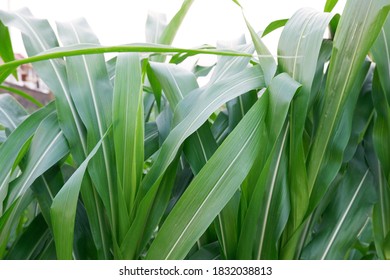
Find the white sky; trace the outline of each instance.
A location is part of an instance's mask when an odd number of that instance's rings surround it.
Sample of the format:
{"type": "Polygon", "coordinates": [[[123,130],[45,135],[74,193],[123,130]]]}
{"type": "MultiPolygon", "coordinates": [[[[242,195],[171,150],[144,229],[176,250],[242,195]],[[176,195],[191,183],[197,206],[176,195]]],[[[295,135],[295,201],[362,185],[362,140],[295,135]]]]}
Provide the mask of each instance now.
{"type": "MultiPolygon", "coordinates": [[[[145,42],[145,24],[148,11],[154,11],[166,14],[168,21],[181,6],[182,0],[0,0],[0,9],[9,10],[15,10],[27,6],[35,16],[49,19],[54,25],[54,21],[65,21],[80,17],[85,17],[99,38],[102,45],[111,45],[141,42],[145,42]]],[[[239,7],[230,0],[195,0],[177,35],[173,45],[177,47],[194,47],[205,43],[215,45],[217,40],[227,40],[235,38],[246,32],[246,27],[239,7]]],[[[296,10],[303,7],[311,7],[322,11],[327,0],[240,0],[241,4],[244,8],[246,16],[256,31],[262,30],[272,21],[291,17],[296,10]]],[[[277,42],[280,32],[274,32],[264,38],[264,41],[274,55],[276,53],[277,42]]],[[[20,35],[11,29],[14,42],[14,48],[16,52],[25,53],[21,43],[20,35]]],[[[346,0],[340,0],[334,11],[341,13],[346,0]]]]}

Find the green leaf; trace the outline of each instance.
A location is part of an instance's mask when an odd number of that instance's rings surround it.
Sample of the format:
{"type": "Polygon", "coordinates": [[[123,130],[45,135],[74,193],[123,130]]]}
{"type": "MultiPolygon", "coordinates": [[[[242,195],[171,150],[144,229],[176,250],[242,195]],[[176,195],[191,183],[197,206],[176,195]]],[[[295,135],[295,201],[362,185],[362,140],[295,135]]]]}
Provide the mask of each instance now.
{"type": "Polygon", "coordinates": [[[287,74],[283,73],[274,78],[266,92],[269,93],[270,99],[266,121],[267,125],[261,137],[260,143],[264,143],[256,156],[264,157],[266,162],[263,167],[255,166],[251,172],[258,173],[251,191],[247,196],[248,201],[248,205],[241,228],[237,257],[240,259],[265,258],[275,258],[277,255],[277,242],[286,221],[286,217],[285,213],[289,211],[288,203],[285,198],[286,188],[285,158],[288,132],[289,127],[286,122],[288,112],[291,100],[301,86],[287,74]],[[271,213],[277,217],[276,219],[270,219],[271,213]],[[269,250],[262,249],[265,244],[269,250]]]}
{"type": "Polygon", "coordinates": [[[160,43],[161,34],[162,34],[167,25],[166,22],[166,16],[163,14],[157,12],[153,12],[149,11],[147,18],[147,20],[145,26],[145,32],[146,42],[149,43],[153,43],[157,44],[160,43]]]}
{"type": "MultiPolygon", "coordinates": [[[[86,144],[85,129],[76,110],[68,88],[68,81],[63,59],[59,58],[60,59],[43,61],[33,64],[35,70],[52,91],[56,98],[56,104],[60,126],[69,144],[73,155],[76,161],[81,162],[87,153],[86,144]]],[[[28,9],[24,9],[11,13],[10,12],[0,11],[0,19],[4,21],[7,25],[17,28],[22,32],[26,50],[29,56],[33,56],[37,54],[59,46],[56,36],[48,21],[34,18],[28,9]]]]}
{"type": "Polygon", "coordinates": [[[55,165],[52,167],[42,175],[38,178],[34,182],[31,187],[38,202],[39,208],[46,222],[51,230],[50,208],[53,200],[55,196],[63,185],[64,183],[62,176],[61,170],[58,165],[55,165]]]}
{"type": "MultiPolygon", "coordinates": [[[[214,218],[218,214],[233,195],[251,168],[255,158],[250,155],[259,153],[261,148],[257,145],[253,147],[254,142],[260,142],[261,136],[261,128],[264,128],[265,119],[268,103],[268,92],[265,92],[260,99],[251,109],[219,148],[192,182],[168,217],[156,239],[152,244],[147,257],[151,259],[159,258],[170,259],[183,258],[188,251],[214,218]],[[168,229],[174,229],[175,238],[167,241],[168,229]],[[237,142],[241,142],[240,145],[233,144],[237,142]],[[181,208],[186,207],[186,212],[181,208]],[[199,196],[194,196],[196,192],[199,196]]],[[[273,105],[271,105],[270,112],[274,111],[273,105]]],[[[281,99],[287,100],[290,98],[286,96],[281,99]]]]}
{"type": "MultiPolygon", "coordinates": [[[[75,103],[76,108],[87,130],[88,148],[90,151],[103,137],[103,135],[112,122],[112,88],[109,79],[103,55],[96,55],[94,56],[80,56],[67,58],[66,63],[70,92],[75,103]]],[[[113,231],[116,231],[117,227],[116,200],[117,200],[116,177],[112,139],[107,136],[102,145],[102,149],[91,162],[88,171],[108,213],[113,231]]],[[[61,40],[65,46],[76,44],[87,43],[99,44],[98,40],[90,28],[86,21],[81,19],[70,23],[58,23],[58,32],[61,40]]]]}
{"type": "MultiPolygon", "coordinates": [[[[270,158],[270,165],[266,165],[259,180],[260,185],[255,186],[261,190],[253,192],[256,194],[263,191],[262,198],[263,205],[261,207],[257,222],[257,228],[254,246],[254,258],[259,259],[278,259],[279,253],[278,245],[279,239],[286,224],[291,210],[289,204],[287,182],[287,167],[286,144],[288,129],[287,125],[282,131],[271,157],[270,158]],[[265,180],[263,176],[267,176],[265,180]]],[[[259,204],[259,201],[255,201],[252,197],[247,213],[253,211],[252,204],[259,204]]]]}
{"type": "Polygon", "coordinates": [[[253,163],[253,158],[249,155],[258,149],[259,145],[256,145],[260,137],[260,129],[264,120],[268,103],[268,95],[263,95],[242,121],[223,143],[201,171],[195,178],[180,199],[166,220],[149,250],[147,256],[148,259],[183,259],[196,241],[208,227],[213,220],[231,198],[239,186],[246,176],[253,163]]]}
{"type": "Polygon", "coordinates": [[[270,33],[279,28],[284,27],[289,20],[290,19],[280,19],[282,20],[277,20],[270,23],[264,30],[262,34],[262,38],[263,37],[270,33]]]}
{"type": "MultiPolygon", "coordinates": [[[[4,62],[7,62],[15,60],[14,53],[12,45],[11,38],[9,31],[9,30],[0,20],[0,41],[2,42],[0,46],[0,59],[1,57],[4,62]]],[[[17,74],[15,70],[13,74],[15,78],[17,78],[17,74]]]]}
{"type": "MultiPolygon", "coordinates": [[[[261,39],[262,35],[258,35],[249,22],[245,16],[244,13],[243,8],[242,10],[243,16],[246,24],[249,31],[257,53],[259,61],[259,63],[263,71],[266,85],[269,85],[276,72],[277,67],[274,59],[270,52],[266,46],[262,41],[261,39]]],[[[240,6],[242,9],[242,6],[237,2],[239,1],[234,0],[234,2],[240,6]]]]}
{"type": "Polygon", "coordinates": [[[6,248],[9,243],[9,239],[11,231],[17,226],[17,222],[23,212],[33,200],[33,193],[29,188],[23,195],[13,202],[11,206],[6,210],[0,218],[0,258],[3,258],[6,248]]]}
{"type": "Polygon", "coordinates": [[[191,93],[184,99],[179,104],[175,112],[176,126],[171,132],[161,148],[160,152],[155,162],[150,170],[143,180],[142,185],[141,194],[146,192],[158,179],[173,159],[184,140],[194,132],[207,120],[210,115],[226,102],[238,96],[243,93],[256,88],[260,88],[264,86],[261,69],[257,67],[253,67],[239,73],[232,77],[227,81],[221,81],[212,85],[200,94],[195,91],[191,93]],[[201,100],[201,103],[196,103],[196,100],[201,100]]]}
{"type": "Polygon", "coordinates": [[[92,150],[91,152],[84,161],[72,175],[61,189],[54,199],[51,208],[51,215],[54,237],[58,259],[72,259],[72,253],[75,221],[76,215],[76,208],[79,194],[84,175],[90,161],[96,154],[102,145],[105,136],[110,132],[108,131],[92,150]]]}
{"type": "Polygon", "coordinates": [[[2,86],[1,84],[0,89],[1,89],[9,93],[12,93],[20,96],[29,101],[35,105],[39,108],[43,107],[43,104],[33,97],[27,93],[26,93],[23,91],[12,87],[2,86]]]}
{"type": "Polygon", "coordinates": [[[20,123],[26,118],[27,113],[25,110],[11,95],[7,94],[3,94],[1,95],[0,96],[0,124],[1,124],[10,131],[11,131],[15,130],[20,123]]]}
{"type": "Polygon", "coordinates": [[[167,169],[159,184],[154,185],[141,202],[138,208],[137,214],[134,219],[131,226],[124,239],[120,247],[123,259],[138,259],[149,241],[152,234],[155,230],[164,214],[165,211],[168,205],[175,179],[175,175],[177,171],[177,167],[179,162],[179,157],[177,156],[167,169]]]}
{"type": "Polygon", "coordinates": [[[335,7],[338,2],[338,0],[327,0],[324,8],[324,12],[330,12],[328,13],[332,12],[333,8],[335,7]]]}
{"type": "Polygon", "coordinates": [[[389,69],[380,62],[376,67],[374,74],[372,90],[372,96],[376,113],[372,137],[376,157],[378,188],[379,200],[374,209],[373,221],[374,227],[375,241],[379,251],[380,258],[385,258],[385,239],[390,231],[390,217],[389,213],[390,209],[390,190],[389,186],[390,172],[390,162],[387,157],[390,153],[390,151],[386,140],[390,133],[390,110],[389,101],[387,98],[389,90],[384,88],[383,85],[387,83],[387,79],[382,79],[389,69]]]}
{"type": "Polygon", "coordinates": [[[118,56],[113,101],[113,128],[117,167],[119,182],[120,186],[123,188],[125,197],[128,198],[127,203],[128,210],[132,208],[136,193],[143,173],[144,137],[143,100],[142,73],[140,63],[140,59],[138,54],[125,54],[118,56]]]}
{"type": "MultiPolygon", "coordinates": [[[[119,186],[122,190],[126,205],[127,212],[119,214],[123,218],[127,217],[127,223],[129,223],[129,216],[134,204],[135,197],[142,178],[144,161],[144,138],[143,99],[142,72],[140,64],[140,58],[138,54],[122,54],[118,56],[113,101],[113,132],[115,148],[118,182],[119,186]]],[[[124,230],[123,235],[128,229],[129,225],[124,230]]]]}
{"type": "Polygon", "coordinates": [[[189,137],[194,132],[206,121],[211,114],[227,101],[242,93],[263,85],[261,69],[255,67],[231,77],[228,82],[222,81],[211,86],[200,95],[196,95],[196,90],[193,95],[190,94],[180,102],[176,111],[181,108],[186,108],[183,113],[183,117],[177,117],[178,120],[183,119],[175,127],[168,136],[161,149],[152,167],[144,178],[142,182],[141,188],[137,196],[138,205],[143,205],[138,208],[135,218],[138,222],[138,226],[142,226],[146,225],[148,217],[145,212],[152,207],[153,200],[157,192],[159,183],[162,179],[165,172],[176,156],[185,139],[189,137]],[[194,103],[193,98],[202,97],[202,103],[194,103]]]}
{"type": "Polygon", "coordinates": [[[36,259],[44,248],[46,244],[50,242],[52,238],[50,231],[42,215],[38,215],[25,230],[18,240],[17,240],[9,250],[6,256],[6,259],[11,260],[31,260],[36,259]]]}
{"type": "Polygon", "coordinates": [[[330,63],[329,73],[326,85],[323,107],[320,114],[320,118],[313,141],[308,160],[308,182],[309,190],[312,196],[310,204],[313,209],[336,175],[340,167],[344,148],[348,142],[348,137],[343,137],[342,141],[337,137],[336,131],[339,124],[349,96],[351,95],[355,79],[359,72],[366,55],[377,37],[384,22],[387,16],[390,5],[390,1],[368,1],[358,0],[356,1],[348,1],[347,3],[334,40],[333,53],[330,63]]]}
{"type": "MultiPolygon", "coordinates": [[[[174,110],[178,103],[185,98],[188,93],[198,88],[194,74],[171,64],[153,63],[151,66],[160,82],[166,96],[174,110]]],[[[183,150],[195,176],[200,171],[215,151],[217,147],[208,123],[207,122],[185,141],[183,150]]],[[[237,225],[235,221],[236,217],[235,212],[231,207],[226,207],[218,216],[216,220],[219,235],[218,235],[224,251],[224,255],[230,258],[234,256],[235,247],[237,238],[235,233],[237,225]]]]}
{"type": "MultiPolygon", "coordinates": [[[[218,50],[209,47],[196,49],[182,48],[178,48],[155,44],[133,44],[114,46],[104,46],[87,43],[83,43],[79,44],[75,44],[64,47],[55,47],[49,50],[45,51],[38,55],[31,56],[31,57],[10,62],[0,65],[0,82],[3,82],[19,65],[46,60],[74,56],[92,54],[127,52],[165,53],[184,53],[190,56],[201,54],[218,55],[235,56],[252,57],[252,54],[251,54],[228,50],[218,50]]],[[[3,11],[0,11],[0,19],[2,15],[3,11]]]]}
{"type": "Polygon", "coordinates": [[[171,20],[162,33],[159,39],[159,43],[167,45],[171,45],[181,24],[184,19],[194,0],[184,0],[182,5],[178,12],[175,15],[171,20]]]}
{"type": "Polygon", "coordinates": [[[213,242],[215,243],[208,244],[204,246],[203,246],[197,251],[189,257],[189,260],[215,260],[220,259],[220,250],[218,242],[213,242]]]}
{"type": "Polygon", "coordinates": [[[5,205],[8,206],[17,198],[23,194],[38,177],[60,160],[69,152],[67,143],[62,132],[59,128],[56,114],[52,113],[44,119],[38,128],[35,135],[32,140],[31,146],[27,156],[27,160],[21,176],[14,180],[10,185],[5,205]]]}
{"type": "Polygon", "coordinates": [[[332,196],[331,202],[325,212],[312,241],[307,245],[302,254],[302,259],[343,259],[355,241],[362,227],[371,213],[373,204],[376,200],[375,190],[373,186],[373,178],[362,157],[362,148],[357,152],[357,156],[349,164],[347,170],[332,196]]]}
{"type": "Polygon", "coordinates": [[[20,152],[26,144],[31,138],[42,121],[48,115],[53,112],[54,108],[54,103],[52,103],[47,106],[37,111],[31,115],[15,129],[7,139],[7,141],[2,144],[0,148],[0,162],[2,167],[0,170],[0,205],[2,205],[8,191],[8,184],[12,171],[15,162],[20,152]]]}
{"type": "Polygon", "coordinates": [[[150,65],[163,90],[166,97],[173,112],[175,110],[178,103],[190,92],[198,87],[195,75],[193,73],[186,70],[176,65],[172,64],[151,62],[150,65]]]}
{"type": "MultiPolygon", "coordinates": [[[[78,165],[84,160],[88,153],[87,142],[85,128],[75,107],[68,85],[69,84],[63,57],[59,57],[55,60],[40,61],[32,65],[38,74],[50,88],[56,97],[56,103],[59,122],[62,130],[69,144],[72,156],[78,165]]],[[[30,57],[59,46],[56,36],[48,21],[34,18],[29,10],[23,9],[10,14],[0,10],[0,18],[10,26],[18,28],[22,32],[26,50],[30,57]]],[[[91,181],[87,176],[82,190],[82,194],[89,218],[96,245],[99,248],[103,247],[103,254],[107,259],[109,249],[107,248],[105,240],[107,235],[107,226],[103,224],[101,202],[96,191],[92,186],[91,181]]],[[[4,72],[0,71],[0,76],[4,78],[9,74],[9,70],[5,70],[4,72]]]]}
{"type": "Polygon", "coordinates": [[[302,84],[302,88],[297,96],[293,100],[291,105],[289,129],[290,130],[289,141],[289,186],[291,206],[292,213],[290,217],[287,231],[287,235],[295,233],[305,216],[309,201],[309,192],[307,174],[305,163],[307,156],[305,152],[303,138],[310,100],[313,100],[312,93],[312,88],[324,34],[332,16],[309,8],[305,8],[297,11],[287,23],[281,35],[278,47],[279,62],[279,66],[282,71],[286,72],[295,80],[302,84]]]}

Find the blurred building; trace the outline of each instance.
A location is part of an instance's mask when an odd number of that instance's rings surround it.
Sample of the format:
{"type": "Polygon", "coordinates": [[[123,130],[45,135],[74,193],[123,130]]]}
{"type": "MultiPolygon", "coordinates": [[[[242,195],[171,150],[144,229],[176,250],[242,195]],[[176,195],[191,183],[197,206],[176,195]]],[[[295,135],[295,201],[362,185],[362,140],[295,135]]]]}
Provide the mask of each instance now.
{"type": "MultiPolygon", "coordinates": [[[[28,94],[43,104],[47,104],[54,98],[48,87],[46,85],[38,76],[34,70],[31,64],[24,64],[17,68],[17,79],[12,75],[9,76],[2,85],[4,86],[11,87],[24,92],[28,94]]],[[[18,95],[10,93],[26,108],[35,108],[36,106],[24,98],[18,95]]],[[[25,57],[20,54],[15,54],[15,60],[23,59],[25,57]]],[[[9,92],[4,89],[0,89],[0,92],[9,92]]],[[[0,64],[4,63],[3,62],[0,57],[0,64]]]]}

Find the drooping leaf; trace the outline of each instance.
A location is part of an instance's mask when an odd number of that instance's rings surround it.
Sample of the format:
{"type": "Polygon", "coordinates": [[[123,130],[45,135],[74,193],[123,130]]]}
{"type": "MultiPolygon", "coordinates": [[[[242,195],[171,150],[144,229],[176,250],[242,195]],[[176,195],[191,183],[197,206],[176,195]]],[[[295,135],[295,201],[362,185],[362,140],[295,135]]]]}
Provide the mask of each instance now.
{"type": "MultiPolygon", "coordinates": [[[[52,91],[56,98],[56,105],[58,113],[60,126],[68,142],[76,160],[80,162],[85,157],[86,147],[85,129],[76,110],[68,88],[68,81],[64,64],[62,58],[55,60],[47,60],[34,64],[34,69],[52,91]]],[[[0,11],[0,18],[8,25],[17,28],[22,32],[26,50],[29,56],[33,56],[55,47],[59,46],[56,36],[48,21],[35,18],[27,8],[11,13],[10,12],[0,11]]]]}
{"type": "MultiPolygon", "coordinates": [[[[0,20],[0,41],[2,42],[0,46],[0,58],[5,62],[7,62],[15,60],[14,52],[13,50],[10,33],[9,34],[9,30],[0,20]]],[[[15,78],[17,78],[17,74],[15,70],[13,74],[15,78]]]]}
{"type": "MultiPolygon", "coordinates": [[[[81,55],[109,53],[128,52],[163,53],[182,53],[188,56],[193,56],[198,54],[219,55],[231,56],[252,57],[252,54],[244,53],[231,50],[218,50],[213,47],[200,48],[196,49],[182,48],[178,48],[156,44],[137,44],[139,43],[115,46],[104,46],[88,43],[83,43],[62,47],[55,47],[40,54],[32,56],[28,58],[17,60],[0,65],[0,82],[2,82],[19,66],[24,64],[65,57],[81,55]]],[[[2,16],[3,11],[1,11],[0,16],[2,16]]]]}
{"type": "Polygon", "coordinates": [[[6,128],[9,130],[7,131],[12,131],[17,128],[17,127],[26,117],[27,113],[23,107],[11,96],[7,94],[1,94],[0,97],[0,124],[6,128]]]}
{"type": "Polygon", "coordinates": [[[0,171],[0,204],[1,206],[7,194],[8,190],[8,184],[12,171],[15,162],[20,152],[31,138],[42,121],[47,115],[53,112],[54,108],[54,103],[52,103],[47,106],[37,111],[28,117],[24,122],[20,124],[0,147],[0,159],[2,167],[0,171]]]}
{"type": "Polygon", "coordinates": [[[13,202],[25,192],[37,178],[59,161],[69,152],[69,148],[61,130],[59,128],[56,114],[52,113],[44,119],[38,128],[33,138],[27,157],[26,163],[21,175],[10,184],[8,194],[5,203],[6,207],[10,206],[13,202]]]}
{"type": "Polygon", "coordinates": [[[259,140],[261,124],[264,120],[268,103],[268,95],[262,97],[245,117],[244,119],[228,137],[192,182],[180,199],[166,220],[149,250],[147,256],[148,259],[183,259],[196,241],[203,233],[233,195],[251,167],[252,162],[249,155],[259,146],[254,144],[259,140]],[[233,144],[239,140],[240,145],[233,144]],[[210,174],[209,170],[214,170],[210,174]]]}
{"type": "Polygon", "coordinates": [[[328,77],[325,90],[324,105],[321,111],[320,118],[308,159],[308,181],[309,191],[312,195],[310,204],[312,209],[317,204],[336,175],[340,167],[344,148],[348,142],[349,138],[344,136],[342,140],[337,138],[336,130],[340,122],[343,111],[354,84],[355,79],[359,72],[366,55],[377,37],[384,22],[387,16],[390,5],[390,1],[367,1],[360,0],[356,1],[348,1],[347,3],[334,40],[333,50],[328,77]]]}
{"type": "Polygon", "coordinates": [[[305,164],[307,156],[305,152],[303,137],[310,103],[312,91],[312,87],[317,67],[317,63],[325,31],[332,17],[330,14],[322,13],[312,9],[304,8],[297,11],[287,23],[281,35],[278,47],[279,63],[280,70],[287,72],[294,79],[302,84],[302,88],[299,93],[292,102],[291,107],[289,128],[290,132],[289,139],[289,186],[291,206],[292,211],[287,231],[287,235],[294,233],[302,221],[305,216],[309,201],[309,192],[307,180],[307,173],[305,164]]]}
{"type": "MultiPolygon", "coordinates": [[[[261,139],[261,129],[264,128],[269,96],[268,92],[265,92],[218,149],[198,175],[194,179],[190,185],[168,217],[152,245],[147,256],[150,259],[158,259],[162,258],[167,259],[183,258],[191,247],[200,236],[214,218],[221,210],[231,198],[251,168],[255,158],[249,154],[254,153],[255,155],[260,147],[252,145],[261,139]],[[173,227],[178,230],[173,231],[176,237],[170,240],[167,239],[168,233],[168,229],[173,227]],[[203,194],[194,200],[194,193],[203,194]],[[245,141],[238,146],[234,144],[237,141],[245,141]],[[186,212],[181,208],[186,207],[186,212]],[[212,173],[208,170],[214,170],[212,173]]],[[[292,96],[286,97],[281,98],[285,100],[291,100],[292,96]]],[[[274,108],[275,104],[270,106],[271,112],[274,108]]]]}
{"type": "MultiPolygon", "coordinates": [[[[272,55],[266,46],[262,41],[261,38],[264,35],[258,35],[251,25],[247,19],[244,14],[244,11],[242,10],[244,19],[251,36],[251,38],[255,46],[258,57],[259,63],[263,71],[266,85],[269,85],[276,72],[276,64],[274,59],[272,55]]],[[[233,1],[240,6],[242,8],[242,7],[238,2],[237,0],[233,1]]]]}
{"type": "Polygon", "coordinates": [[[43,104],[36,99],[34,97],[23,91],[15,88],[1,85],[0,88],[1,89],[9,93],[11,93],[22,97],[38,107],[39,108],[43,107],[43,104]]]}
{"type": "Polygon", "coordinates": [[[104,138],[108,133],[108,131],[97,144],[82,164],[78,168],[61,189],[54,199],[51,208],[51,216],[55,243],[56,247],[57,257],[59,259],[72,259],[72,253],[75,221],[76,215],[76,208],[82,181],[90,160],[94,157],[101,146],[104,138]]]}
{"type": "Polygon", "coordinates": [[[20,237],[7,252],[6,259],[11,260],[32,260],[37,258],[45,247],[46,244],[49,243],[52,238],[50,231],[42,215],[40,215],[35,218],[20,237]]]}
{"type": "Polygon", "coordinates": [[[262,78],[262,73],[259,68],[253,67],[239,73],[227,81],[223,81],[214,84],[198,95],[195,91],[190,94],[180,102],[175,112],[175,123],[178,123],[171,132],[161,148],[160,152],[153,166],[143,180],[142,185],[141,194],[146,192],[158,179],[162,173],[173,159],[184,140],[203,124],[211,114],[227,101],[243,93],[256,88],[260,88],[264,86],[262,78]],[[193,102],[197,99],[202,100],[201,104],[193,102]]]}
{"type": "MultiPolygon", "coordinates": [[[[80,56],[67,58],[66,63],[66,67],[69,83],[69,88],[77,110],[87,130],[87,149],[91,150],[103,136],[112,122],[112,88],[109,79],[103,55],[96,55],[94,56],[80,56]]],[[[108,136],[103,142],[102,149],[98,151],[88,168],[88,171],[95,186],[102,200],[108,214],[113,229],[117,229],[116,201],[117,197],[115,169],[112,139],[108,136]]],[[[57,23],[58,31],[61,41],[65,46],[84,43],[100,44],[98,40],[85,20],[80,19],[69,23],[57,23]]]]}
{"type": "Polygon", "coordinates": [[[375,190],[373,186],[373,177],[362,159],[362,147],[357,153],[355,159],[351,161],[345,174],[343,179],[337,187],[332,197],[333,198],[327,209],[323,214],[323,218],[319,226],[318,232],[316,232],[312,240],[302,253],[302,258],[307,259],[343,259],[344,257],[355,241],[362,227],[371,213],[373,204],[376,200],[375,190]]]}
{"type": "Polygon", "coordinates": [[[327,0],[324,8],[324,12],[332,12],[333,8],[335,7],[338,2],[338,0],[327,0]]]}
{"type": "Polygon", "coordinates": [[[270,23],[264,30],[262,34],[262,38],[263,37],[277,29],[285,26],[289,19],[280,19],[282,20],[277,20],[270,23]]]}
{"type": "Polygon", "coordinates": [[[262,146],[259,153],[266,161],[263,165],[263,167],[255,166],[251,172],[257,172],[258,176],[250,190],[246,190],[248,193],[245,198],[248,199],[248,208],[245,214],[241,229],[237,256],[239,259],[266,258],[274,258],[278,254],[276,245],[286,221],[286,210],[288,214],[288,204],[280,202],[287,199],[282,195],[286,193],[286,179],[285,168],[286,142],[289,127],[286,122],[287,115],[292,98],[300,87],[300,85],[286,74],[280,74],[272,80],[270,87],[268,88],[270,99],[266,121],[267,125],[261,139],[262,146]],[[263,244],[269,246],[267,251],[263,249],[263,244]],[[271,213],[277,216],[275,222],[275,218],[270,218],[271,213]],[[278,203],[283,206],[278,209],[278,203]]]}

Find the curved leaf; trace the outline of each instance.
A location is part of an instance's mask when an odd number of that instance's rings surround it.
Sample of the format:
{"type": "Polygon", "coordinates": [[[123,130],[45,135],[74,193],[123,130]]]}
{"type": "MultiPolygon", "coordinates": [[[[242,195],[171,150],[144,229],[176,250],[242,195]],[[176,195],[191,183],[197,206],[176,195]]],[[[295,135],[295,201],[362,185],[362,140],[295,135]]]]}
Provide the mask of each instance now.
{"type": "Polygon", "coordinates": [[[148,259],[183,259],[191,248],[233,195],[246,176],[253,163],[253,158],[249,155],[258,149],[257,143],[260,137],[260,131],[263,124],[268,103],[268,95],[264,94],[260,99],[252,108],[236,128],[223,143],[201,171],[195,178],[182,196],[166,220],[149,250],[147,256],[148,259]]]}
{"type": "Polygon", "coordinates": [[[75,221],[76,215],[76,208],[79,194],[84,175],[90,161],[95,155],[99,149],[105,136],[109,133],[107,132],[94,148],[84,161],[68,180],[56,196],[53,201],[51,208],[51,215],[53,231],[57,254],[57,258],[60,259],[68,260],[72,259],[72,253],[75,221]]]}

